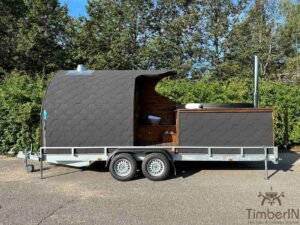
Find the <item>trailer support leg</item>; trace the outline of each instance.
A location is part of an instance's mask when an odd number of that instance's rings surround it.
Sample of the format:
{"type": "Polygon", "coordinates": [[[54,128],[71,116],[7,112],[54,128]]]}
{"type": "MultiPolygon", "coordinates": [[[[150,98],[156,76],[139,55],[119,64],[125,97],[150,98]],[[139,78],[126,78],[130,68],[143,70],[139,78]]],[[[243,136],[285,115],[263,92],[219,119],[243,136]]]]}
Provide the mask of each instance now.
{"type": "Polygon", "coordinates": [[[41,149],[40,154],[40,178],[43,179],[43,149],[41,149]]]}
{"type": "Polygon", "coordinates": [[[28,157],[27,148],[25,151],[25,166],[27,169],[28,163],[28,157]]]}
{"type": "Polygon", "coordinates": [[[265,180],[268,180],[268,161],[269,160],[265,159],[265,180]]]}
{"type": "Polygon", "coordinates": [[[268,180],[268,156],[267,152],[268,154],[268,150],[265,146],[264,148],[264,152],[265,158],[264,163],[265,161],[265,180],[268,180]]]}

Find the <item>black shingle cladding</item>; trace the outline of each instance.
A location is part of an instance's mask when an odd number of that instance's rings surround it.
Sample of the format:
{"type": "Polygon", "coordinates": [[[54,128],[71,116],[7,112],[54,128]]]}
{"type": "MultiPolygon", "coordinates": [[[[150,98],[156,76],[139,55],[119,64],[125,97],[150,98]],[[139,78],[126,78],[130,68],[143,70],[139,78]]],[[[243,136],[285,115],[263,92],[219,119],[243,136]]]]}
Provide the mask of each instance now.
{"type": "Polygon", "coordinates": [[[70,71],[59,71],[50,83],[45,96],[43,107],[47,112],[46,131],[46,146],[52,147],[79,146],[132,146],[134,143],[134,105],[135,80],[140,75],[153,76],[161,76],[162,78],[169,75],[174,75],[175,71],[151,71],[131,70],[129,71],[92,71],[87,75],[70,75],[70,71]]]}
{"type": "Polygon", "coordinates": [[[257,112],[255,110],[247,112],[228,112],[224,113],[216,112],[202,113],[185,112],[179,113],[179,144],[185,146],[225,146],[229,147],[236,146],[273,146],[273,123],[272,112],[257,112]]]}

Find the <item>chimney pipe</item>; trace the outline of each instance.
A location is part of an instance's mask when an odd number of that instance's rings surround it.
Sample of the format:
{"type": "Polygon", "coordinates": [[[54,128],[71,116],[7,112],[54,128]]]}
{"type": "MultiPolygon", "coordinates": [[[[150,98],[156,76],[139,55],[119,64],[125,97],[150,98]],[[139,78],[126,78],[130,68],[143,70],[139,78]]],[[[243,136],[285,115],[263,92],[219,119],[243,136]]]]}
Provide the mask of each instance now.
{"type": "Polygon", "coordinates": [[[258,81],[259,71],[259,57],[256,55],[254,55],[254,108],[258,108],[259,106],[259,95],[258,91],[259,85],[258,81]]]}

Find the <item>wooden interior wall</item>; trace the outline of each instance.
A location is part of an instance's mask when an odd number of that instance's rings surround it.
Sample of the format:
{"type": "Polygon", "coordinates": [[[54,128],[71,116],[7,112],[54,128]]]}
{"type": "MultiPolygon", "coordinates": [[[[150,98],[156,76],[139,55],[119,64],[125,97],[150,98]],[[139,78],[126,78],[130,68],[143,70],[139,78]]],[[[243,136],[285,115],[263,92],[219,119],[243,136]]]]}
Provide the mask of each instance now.
{"type": "Polygon", "coordinates": [[[150,77],[142,76],[137,78],[136,82],[135,113],[135,145],[145,145],[158,144],[163,142],[162,138],[164,133],[167,131],[171,131],[176,133],[176,125],[175,116],[176,104],[167,98],[158,94],[155,90],[155,87],[161,78],[159,77],[150,77]],[[148,117],[150,115],[152,115],[161,117],[161,121],[159,125],[153,125],[149,124],[148,117]]]}
{"type": "MultiPolygon", "coordinates": [[[[176,133],[176,126],[174,125],[140,125],[138,128],[137,137],[137,141],[138,139],[137,145],[155,145],[164,144],[163,136],[166,131],[171,131],[175,133],[176,133]]],[[[177,137],[175,141],[174,139],[174,142],[177,142],[177,137]]],[[[167,143],[170,143],[172,141],[167,141],[167,143]]]]}

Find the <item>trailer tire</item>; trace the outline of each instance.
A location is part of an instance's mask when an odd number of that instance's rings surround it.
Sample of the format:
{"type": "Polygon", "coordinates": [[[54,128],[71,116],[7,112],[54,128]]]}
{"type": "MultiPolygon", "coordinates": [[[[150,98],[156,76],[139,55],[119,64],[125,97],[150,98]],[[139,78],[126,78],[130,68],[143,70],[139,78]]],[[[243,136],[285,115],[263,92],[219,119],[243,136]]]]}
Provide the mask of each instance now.
{"type": "Polygon", "coordinates": [[[166,179],[169,175],[171,167],[170,165],[170,161],[168,159],[164,154],[160,153],[151,153],[145,157],[142,163],[142,171],[145,177],[149,179],[154,181],[158,181],[166,179]]]}
{"type": "Polygon", "coordinates": [[[120,181],[128,181],[134,178],[136,174],[137,170],[137,163],[133,156],[130,154],[126,153],[123,153],[116,155],[111,161],[109,166],[109,170],[113,178],[120,181]]]}
{"type": "Polygon", "coordinates": [[[34,172],[34,165],[30,164],[29,163],[26,167],[27,172],[31,172],[29,173],[34,172]]]}

